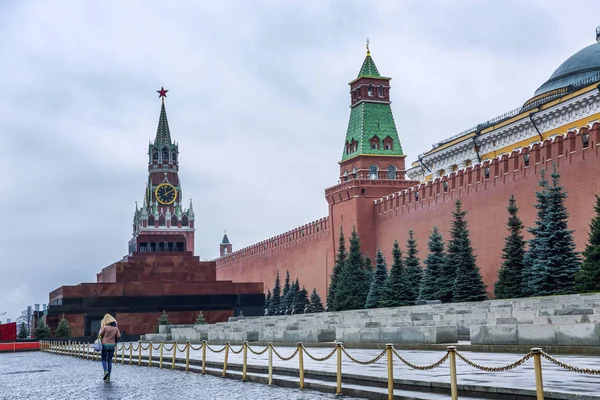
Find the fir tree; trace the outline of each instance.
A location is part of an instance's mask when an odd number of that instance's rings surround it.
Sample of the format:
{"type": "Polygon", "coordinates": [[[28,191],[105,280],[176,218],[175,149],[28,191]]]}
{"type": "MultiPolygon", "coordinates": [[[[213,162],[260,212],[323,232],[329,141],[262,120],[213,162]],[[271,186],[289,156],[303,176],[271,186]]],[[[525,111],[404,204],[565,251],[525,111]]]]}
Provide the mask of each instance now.
{"type": "Polygon", "coordinates": [[[340,232],[339,243],[335,261],[335,264],[330,277],[330,284],[328,289],[327,298],[327,311],[338,311],[339,309],[336,304],[335,297],[336,290],[339,283],[342,271],[347,258],[347,253],[344,235],[342,227],[340,227],[340,232]]]}
{"type": "Polygon", "coordinates": [[[452,224],[451,237],[448,247],[447,264],[455,266],[456,272],[452,293],[453,300],[458,302],[471,301],[479,301],[487,299],[486,287],[483,282],[479,269],[476,264],[476,259],[473,253],[466,218],[465,220],[466,211],[462,210],[462,203],[458,199],[455,204],[457,209],[453,212],[454,220],[452,224]]]}
{"type": "Polygon", "coordinates": [[[376,253],[376,269],[372,276],[370,289],[366,301],[365,308],[376,308],[379,306],[379,302],[382,296],[383,291],[385,288],[385,283],[388,275],[386,262],[382,252],[378,249],[376,253]]]}
{"type": "Polygon", "coordinates": [[[568,196],[564,189],[559,183],[560,176],[556,169],[556,164],[554,164],[552,175],[552,186],[549,187],[548,194],[548,211],[547,216],[548,220],[549,244],[549,251],[546,255],[547,259],[547,270],[545,290],[546,294],[563,295],[576,293],[575,284],[575,277],[581,266],[580,255],[576,250],[576,246],[572,235],[573,231],[568,229],[568,218],[569,214],[565,205],[565,201],[568,196]]]}
{"type": "Polygon", "coordinates": [[[268,315],[277,315],[280,307],[281,299],[281,287],[280,283],[279,272],[276,273],[276,278],[271,298],[269,304],[268,315]]]}
{"type": "Polygon", "coordinates": [[[336,299],[336,305],[339,306],[339,310],[346,310],[363,309],[364,307],[370,286],[369,275],[365,268],[365,261],[360,246],[360,241],[354,227],[351,235],[349,252],[340,277],[340,281],[335,293],[336,299]]]}
{"type": "Polygon", "coordinates": [[[50,337],[50,330],[43,319],[40,318],[34,331],[34,337],[37,339],[42,339],[50,337]]]}
{"type": "Polygon", "coordinates": [[[578,291],[582,293],[589,292],[600,292],[600,196],[596,195],[596,203],[594,207],[596,214],[590,224],[590,231],[587,244],[583,253],[584,259],[582,266],[576,277],[576,287],[578,291]]]}
{"type": "Polygon", "coordinates": [[[202,325],[207,324],[207,322],[204,316],[202,311],[199,311],[199,312],[195,321],[195,325],[202,325]]]}
{"type": "Polygon", "coordinates": [[[21,322],[17,336],[18,338],[22,339],[27,338],[28,334],[29,335],[26,324],[23,322],[21,322]]]}
{"type": "Polygon", "coordinates": [[[290,286],[290,290],[288,292],[286,308],[286,313],[287,315],[292,314],[295,308],[295,302],[297,299],[298,294],[300,290],[299,286],[299,282],[297,278],[296,281],[293,281],[290,286]]]}
{"type": "Polygon", "coordinates": [[[165,310],[164,309],[161,315],[158,319],[158,325],[169,325],[171,324],[167,314],[165,310]]]}
{"type": "Polygon", "coordinates": [[[528,228],[528,231],[532,236],[528,244],[528,249],[524,257],[523,283],[521,292],[524,297],[531,296],[542,295],[546,277],[547,267],[545,264],[545,255],[549,250],[549,230],[547,219],[548,197],[548,182],[545,176],[545,171],[543,168],[540,172],[541,178],[539,184],[541,188],[536,194],[537,203],[533,206],[537,209],[537,218],[535,222],[535,227],[528,228]]]}
{"type": "Polygon", "coordinates": [[[419,298],[423,300],[438,300],[438,287],[442,278],[442,273],[444,268],[445,260],[444,245],[442,236],[439,232],[438,228],[434,227],[429,239],[428,245],[429,253],[424,262],[426,266],[421,283],[419,298]]]}
{"type": "Polygon", "coordinates": [[[414,232],[409,229],[409,236],[407,240],[407,249],[405,253],[405,258],[404,262],[405,270],[405,277],[404,281],[406,285],[405,289],[406,295],[406,302],[410,305],[414,304],[418,298],[419,294],[419,289],[421,284],[423,272],[417,257],[418,252],[416,239],[414,237],[414,232]]]}
{"type": "Polygon", "coordinates": [[[511,195],[507,209],[509,213],[507,225],[509,234],[505,239],[505,244],[502,257],[504,261],[499,272],[497,281],[494,288],[494,294],[497,299],[515,298],[522,297],[523,274],[525,249],[525,241],[521,232],[523,228],[523,224],[517,214],[518,209],[514,195],[511,195]]]}
{"type": "Polygon", "coordinates": [[[280,315],[284,315],[287,313],[288,309],[291,305],[293,298],[290,298],[290,291],[291,287],[289,270],[286,270],[286,276],[285,283],[283,288],[281,300],[279,309],[278,314],[280,315]]]}
{"type": "Polygon", "coordinates": [[[71,329],[67,319],[65,317],[64,312],[58,324],[57,328],[55,332],[55,337],[66,338],[71,337],[71,329]]]}
{"type": "Polygon", "coordinates": [[[407,299],[408,295],[406,291],[407,286],[405,270],[402,259],[402,252],[397,241],[395,241],[393,246],[392,255],[392,266],[388,277],[386,280],[383,292],[379,303],[379,307],[394,307],[407,305],[407,299]]]}
{"type": "Polygon", "coordinates": [[[310,297],[310,301],[308,307],[307,313],[317,313],[324,312],[324,308],[320,297],[318,293],[314,287],[310,297]]]}
{"type": "Polygon", "coordinates": [[[268,310],[269,310],[269,306],[271,299],[271,293],[269,288],[265,300],[264,309],[264,313],[265,315],[269,315],[268,310]]]}
{"type": "MultiPolygon", "coordinates": [[[[308,307],[309,303],[309,297],[308,292],[304,287],[297,291],[294,302],[292,314],[300,314],[305,313],[308,307]]],[[[299,285],[298,280],[296,282],[297,288],[299,285]]]]}

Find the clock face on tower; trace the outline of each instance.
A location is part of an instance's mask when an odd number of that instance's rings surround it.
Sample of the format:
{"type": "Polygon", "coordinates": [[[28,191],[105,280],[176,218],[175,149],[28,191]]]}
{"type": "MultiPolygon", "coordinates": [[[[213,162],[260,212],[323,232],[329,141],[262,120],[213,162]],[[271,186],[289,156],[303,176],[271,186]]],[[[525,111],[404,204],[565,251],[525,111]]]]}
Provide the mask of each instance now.
{"type": "Polygon", "coordinates": [[[157,201],[161,204],[168,205],[174,203],[177,197],[177,190],[174,186],[169,183],[163,183],[158,185],[155,191],[157,201]]]}

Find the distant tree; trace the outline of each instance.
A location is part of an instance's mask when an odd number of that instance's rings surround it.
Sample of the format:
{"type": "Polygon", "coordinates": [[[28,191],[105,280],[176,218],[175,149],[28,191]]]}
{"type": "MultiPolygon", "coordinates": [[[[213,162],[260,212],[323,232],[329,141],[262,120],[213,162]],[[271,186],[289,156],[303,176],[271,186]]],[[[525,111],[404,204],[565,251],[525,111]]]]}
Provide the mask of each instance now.
{"type": "Polygon", "coordinates": [[[207,324],[207,322],[204,316],[202,311],[199,311],[199,312],[195,321],[195,325],[202,325],[207,324]]]}
{"type": "Polygon", "coordinates": [[[280,307],[281,299],[281,287],[280,283],[279,272],[276,273],[276,278],[271,298],[269,304],[268,315],[277,315],[280,307]]]}
{"type": "MultiPolygon", "coordinates": [[[[308,292],[303,285],[302,289],[298,290],[296,294],[293,306],[292,314],[301,314],[305,313],[308,308],[309,304],[309,296],[308,292]]],[[[296,284],[298,288],[299,283],[297,279],[296,284]]]]}
{"type": "Polygon", "coordinates": [[[316,290],[316,288],[313,288],[313,290],[310,296],[310,300],[307,313],[317,313],[324,312],[324,308],[320,297],[316,290]]]}
{"type": "Polygon", "coordinates": [[[327,298],[327,311],[339,311],[335,299],[335,295],[337,287],[339,283],[342,271],[348,255],[346,248],[345,240],[342,227],[340,227],[339,243],[335,261],[335,264],[330,277],[330,284],[328,289],[327,298]]]}
{"type": "Polygon", "coordinates": [[[374,273],[374,271],[371,258],[365,256],[365,259],[364,268],[367,273],[368,281],[370,282],[372,281],[372,277],[374,273]]]}
{"type": "Polygon", "coordinates": [[[295,308],[295,302],[298,298],[298,294],[300,291],[298,278],[296,281],[293,281],[290,286],[290,290],[288,292],[288,303],[286,306],[286,313],[287,315],[292,314],[295,308]]]}
{"type": "Polygon", "coordinates": [[[448,247],[447,263],[455,266],[456,272],[452,294],[453,300],[457,302],[486,300],[487,296],[486,289],[474,256],[466,220],[465,218],[466,212],[462,208],[461,200],[457,200],[455,204],[456,208],[453,214],[454,219],[452,224],[451,237],[448,247]]]}
{"type": "Polygon", "coordinates": [[[285,283],[283,288],[281,300],[279,309],[278,314],[281,315],[285,315],[291,305],[294,297],[290,298],[290,291],[291,287],[289,270],[286,270],[286,276],[285,283]]]}
{"type": "Polygon", "coordinates": [[[23,322],[21,322],[17,336],[18,338],[22,339],[27,338],[29,334],[26,324],[23,322]]]}
{"type": "Polygon", "coordinates": [[[59,322],[54,336],[56,337],[65,338],[71,337],[71,329],[68,320],[65,318],[65,314],[63,313],[61,318],[59,322]]]}
{"type": "Polygon", "coordinates": [[[409,230],[409,236],[407,240],[407,249],[405,253],[405,258],[404,263],[406,276],[404,280],[405,286],[406,300],[407,304],[411,305],[415,303],[419,295],[419,289],[421,284],[423,271],[420,265],[419,259],[417,256],[418,253],[417,242],[414,236],[413,230],[409,230]]]}
{"type": "Polygon", "coordinates": [[[575,278],[581,267],[581,262],[580,255],[576,250],[576,246],[572,235],[573,231],[568,229],[568,218],[569,214],[566,208],[565,201],[568,196],[563,187],[559,184],[560,176],[556,169],[556,164],[553,164],[552,185],[548,189],[548,224],[550,236],[549,237],[549,252],[546,253],[547,261],[546,293],[556,295],[563,295],[576,293],[575,278]]]}
{"type": "Polygon", "coordinates": [[[576,277],[576,284],[578,292],[582,293],[587,292],[600,292],[600,196],[596,195],[596,202],[594,209],[596,214],[590,224],[590,231],[587,244],[583,253],[584,259],[581,268],[576,277]]]}
{"type": "Polygon", "coordinates": [[[377,308],[379,304],[382,294],[385,288],[385,283],[388,275],[386,262],[382,252],[378,249],[376,253],[376,267],[375,271],[372,275],[371,284],[369,292],[366,301],[365,308],[377,308]]]}
{"type": "Polygon", "coordinates": [[[50,330],[43,319],[41,318],[40,318],[34,331],[34,337],[37,339],[42,339],[50,337],[50,330]]]}
{"type": "Polygon", "coordinates": [[[161,315],[158,319],[158,325],[170,325],[171,323],[169,319],[168,315],[164,309],[161,315]]]}
{"type": "Polygon", "coordinates": [[[349,253],[342,271],[339,284],[336,290],[336,302],[340,310],[348,310],[363,309],[364,307],[370,286],[370,282],[368,279],[370,275],[365,268],[365,261],[360,246],[360,240],[354,227],[351,236],[349,253]]]}
{"type": "Polygon", "coordinates": [[[270,299],[271,301],[271,293],[269,288],[268,291],[268,292],[265,298],[264,309],[264,315],[270,315],[268,314],[270,299]]]}
{"type": "Polygon", "coordinates": [[[392,255],[392,264],[389,275],[386,280],[383,292],[379,303],[379,307],[396,307],[406,305],[408,304],[407,300],[408,296],[407,291],[407,286],[405,270],[402,258],[402,252],[397,241],[395,241],[393,246],[392,255]]]}
{"type": "Polygon", "coordinates": [[[439,232],[438,228],[434,227],[429,239],[428,245],[429,253],[424,262],[426,266],[421,283],[419,298],[423,300],[436,300],[439,298],[438,291],[438,287],[441,282],[445,261],[444,244],[442,236],[439,232]]]}
{"type": "Polygon", "coordinates": [[[521,232],[523,228],[523,224],[517,214],[518,209],[514,195],[511,195],[507,209],[509,213],[507,225],[509,234],[505,239],[505,243],[502,256],[504,260],[498,275],[498,279],[494,286],[494,294],[496,299],[517,298],[522,297],[523,276],[525,249],[525,241],[521,232]]]}
{"type": "Polygon", "coordinates": [[[542,189],[536,192],[537,203],[533,205],[537,210],[537,216],[534,227],[529,227],[528,231],[532,236],[528,243],[528,249],[525,254],[524,259],[522,294],[524,296],[531,296],[542,295],[545,284],[547,267],[546,262],[545,255],[549,250],[549,230],[547,212],[548,214],[548,183],[545,170],[541,168],[539,186],[542,189]]]}

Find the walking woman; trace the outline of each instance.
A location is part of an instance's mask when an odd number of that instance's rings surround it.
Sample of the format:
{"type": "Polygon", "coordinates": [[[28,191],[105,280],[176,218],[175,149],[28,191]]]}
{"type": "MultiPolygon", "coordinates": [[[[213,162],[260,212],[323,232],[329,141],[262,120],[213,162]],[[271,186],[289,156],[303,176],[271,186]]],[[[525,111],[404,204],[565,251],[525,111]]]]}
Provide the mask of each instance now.
{"type": "Polygon", "coordinates": [[[115,318],[106,313],[101,323],[101,328],[99,332],[99,337],[102,341],[102,350],[101,354],[102,364],[104,371],[104,381],[110,381],[110,377],[115,350],[115,345],[120,337],[120,333],[115,318]]]}

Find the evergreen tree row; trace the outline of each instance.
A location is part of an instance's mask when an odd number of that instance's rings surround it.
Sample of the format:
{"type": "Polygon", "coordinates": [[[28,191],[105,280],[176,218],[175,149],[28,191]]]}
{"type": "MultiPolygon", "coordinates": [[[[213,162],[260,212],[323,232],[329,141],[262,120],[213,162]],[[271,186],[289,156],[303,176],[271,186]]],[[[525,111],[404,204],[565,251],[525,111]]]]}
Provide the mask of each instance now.
{"type": "Polygon", "coordinates": [[[315,287],[310,295],[304,286],[300,290],[300,284],[298,279],[290,283],[290,276],[289,271],[286,271],[286,277],[284,286],[282,290],[278,271],[272,293],[269,289],[265,300],[264,310],[265,308],[265,315],[287,315],[303,313],[308,313],[323,312],[324,308],[320,298],[315,287]]]}

